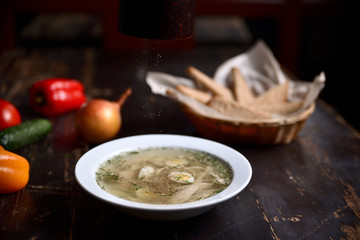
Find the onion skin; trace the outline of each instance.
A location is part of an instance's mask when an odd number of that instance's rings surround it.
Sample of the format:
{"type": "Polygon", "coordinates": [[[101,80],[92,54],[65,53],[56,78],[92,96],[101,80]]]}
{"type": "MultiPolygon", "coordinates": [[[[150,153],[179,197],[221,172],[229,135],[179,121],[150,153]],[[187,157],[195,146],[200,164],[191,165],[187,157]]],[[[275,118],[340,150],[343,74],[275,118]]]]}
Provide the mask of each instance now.
{"type": "Polygon", "coordinates": [[[76,112],[75,119],[75,128],[79,136],[85,141],[89,143],[99,144],[108,141],[112,139],[117,135],[120,130],[122,125],[121,108],[125,102],[127,98],[131,95],[131,88],[128,88],[121,96],[118,101],[114,102],[103,99],[94,99],[90,101],[76,112]]]}

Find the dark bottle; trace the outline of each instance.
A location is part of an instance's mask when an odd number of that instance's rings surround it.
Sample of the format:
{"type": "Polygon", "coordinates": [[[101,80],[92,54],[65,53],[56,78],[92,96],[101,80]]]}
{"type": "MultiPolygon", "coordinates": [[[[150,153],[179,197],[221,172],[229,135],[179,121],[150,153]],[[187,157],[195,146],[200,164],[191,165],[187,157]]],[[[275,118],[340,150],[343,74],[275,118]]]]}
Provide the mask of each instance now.
{"type": "Polygon", "coordinates": [[[184,39],[192,36],[193,32],[195,5],[195,0],[119,0],[119,31],[124,34],[141,38],[150,39],[184,39]]]}

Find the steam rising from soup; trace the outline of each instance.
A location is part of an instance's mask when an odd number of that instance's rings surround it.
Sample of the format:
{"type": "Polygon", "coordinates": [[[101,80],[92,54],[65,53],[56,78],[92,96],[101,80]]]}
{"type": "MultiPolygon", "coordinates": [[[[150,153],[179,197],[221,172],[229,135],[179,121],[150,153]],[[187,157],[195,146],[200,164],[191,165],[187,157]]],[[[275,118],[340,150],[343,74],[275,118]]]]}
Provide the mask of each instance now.
{"type": "Polygon", "coordinates": [[[156,204],[175,204],[195,201],[210,197],[224,190],[230,183],[232,179],[232,171],[229,165],[223,161],[207,153],[179,148],[149,148],[142,150],[124,153],[115,156],[101,164],[96,174],[96,180],[99,186],[106,191],[115,196],[129,200],[138,202],[156,204]]]}

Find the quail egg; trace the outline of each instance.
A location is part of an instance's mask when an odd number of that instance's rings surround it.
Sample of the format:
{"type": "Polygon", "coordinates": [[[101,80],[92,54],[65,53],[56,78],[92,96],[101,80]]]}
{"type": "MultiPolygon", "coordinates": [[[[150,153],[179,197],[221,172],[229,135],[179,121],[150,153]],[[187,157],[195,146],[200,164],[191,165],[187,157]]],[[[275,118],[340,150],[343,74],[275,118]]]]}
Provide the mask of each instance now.
{"type": "Polygon", "coordinates": [[[171,172],[169,175],[170,180],[175,182],[185,184],[189,184],[194,182],[194,178],[191,173],[185,172],[171,172]]]}
{"type": "Polygon", "coordinates": [[[170,160],[168,160],[166,161],[166,165],[172,167],[186,166],[189,162],[187,159],[181,158],[174,158],[170,160]]]}

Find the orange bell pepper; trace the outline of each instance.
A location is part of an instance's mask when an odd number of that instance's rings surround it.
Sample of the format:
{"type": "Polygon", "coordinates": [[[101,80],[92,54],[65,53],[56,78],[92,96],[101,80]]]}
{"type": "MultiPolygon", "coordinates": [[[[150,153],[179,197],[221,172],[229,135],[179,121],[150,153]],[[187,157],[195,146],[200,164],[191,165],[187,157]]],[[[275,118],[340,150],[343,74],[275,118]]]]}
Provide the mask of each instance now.
{"type": "Polygon", "coordinates": [[[30,167],[28,161],[23,157],[12,152],[7,151],[0,145],[0,193],[10,193],[18,191],[22,189],[27,185],[29,178],[29,171],[30,167]]]}

